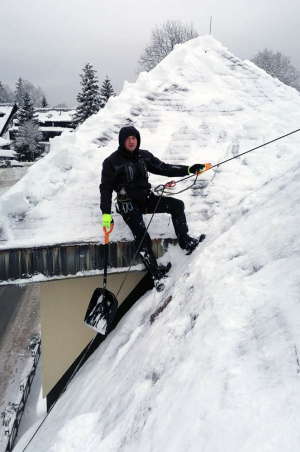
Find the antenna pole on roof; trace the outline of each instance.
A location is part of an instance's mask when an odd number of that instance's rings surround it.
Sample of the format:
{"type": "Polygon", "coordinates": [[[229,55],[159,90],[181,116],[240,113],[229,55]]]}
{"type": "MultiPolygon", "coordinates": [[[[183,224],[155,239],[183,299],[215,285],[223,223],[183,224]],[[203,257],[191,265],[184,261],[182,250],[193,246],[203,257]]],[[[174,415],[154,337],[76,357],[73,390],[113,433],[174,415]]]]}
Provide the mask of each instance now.
{"type": "Polygon", "coordinates": [[[212,25],[212,15],[210,18],[210,26],[209,35],[211,35],[212,25]]]}

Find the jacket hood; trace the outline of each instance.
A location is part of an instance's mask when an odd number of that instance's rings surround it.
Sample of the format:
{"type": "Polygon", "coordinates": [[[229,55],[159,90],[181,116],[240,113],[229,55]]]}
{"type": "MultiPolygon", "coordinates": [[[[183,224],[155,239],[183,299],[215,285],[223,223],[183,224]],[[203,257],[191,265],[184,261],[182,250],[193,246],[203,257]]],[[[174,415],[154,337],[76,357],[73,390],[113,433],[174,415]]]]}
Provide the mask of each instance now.
{"type": "Polygon", "coordinates": [[[127,152],[124,146],[126,138],[128,138],[130,136],[135,136],[137,139],[137,146],[134,152],[138,151],[140,147],[140,141],[141,141],[139,132],[135,127],[131,126],[126,126],[122,128],[121,128],[119,132],[119,149],[123,151],[127,152]]]}

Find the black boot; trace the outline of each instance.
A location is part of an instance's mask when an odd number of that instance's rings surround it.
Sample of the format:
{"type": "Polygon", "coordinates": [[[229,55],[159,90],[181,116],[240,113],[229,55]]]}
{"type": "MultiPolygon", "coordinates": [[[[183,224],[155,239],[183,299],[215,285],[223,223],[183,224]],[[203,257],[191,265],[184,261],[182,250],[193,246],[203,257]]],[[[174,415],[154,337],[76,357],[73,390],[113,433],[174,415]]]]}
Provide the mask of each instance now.
{"type": "Polygon", "coordinates": [[[193,252],[200,242],[201,242],[205,239],[205,235],[203,234],[202,234],[197,238],[193,238],[191,237],[187,234],[183,234],[178,237],[179,241],[179,245],[181,248],[182,249],[187,251],[186,255],[187,254],[189,255],[193,252]]]}
{"type": "Polygon", "coordinates": [[[142,258],[144,264],[147,269],[151,274],[153,281],[157,291],[161,291],[164,290],[165,286],[163,282],[163,278],[164,276],[162,272],[160,270],[153,252],[152,249],[145,249],[140,251],[140,254],[142,258]]]}

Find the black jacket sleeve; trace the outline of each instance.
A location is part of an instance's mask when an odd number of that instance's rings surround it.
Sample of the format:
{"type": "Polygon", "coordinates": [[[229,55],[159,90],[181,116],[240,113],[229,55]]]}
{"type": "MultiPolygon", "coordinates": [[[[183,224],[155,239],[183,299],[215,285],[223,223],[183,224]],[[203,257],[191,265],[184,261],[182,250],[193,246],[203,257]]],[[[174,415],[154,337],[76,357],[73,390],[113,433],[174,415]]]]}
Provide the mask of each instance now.
{"type": "Polygon", "coordinates": [[[154,174],[161,175],[169,177],[182,177],[188,175],[188,166],[184,165],[174,165],[165,163],[159,160],[159,159],[149,152],[148,151],[149,157],[149,163],[148,170],[149,172],[154,174]]]}
{"type": "Polygon", "coordinates": [[[100,187],[100,208],[103,213],[111,213],[112,193],[116,186],[116,179],[114,171],[110,162],[107,158],[103,163],[102,173],[100,187]]]}

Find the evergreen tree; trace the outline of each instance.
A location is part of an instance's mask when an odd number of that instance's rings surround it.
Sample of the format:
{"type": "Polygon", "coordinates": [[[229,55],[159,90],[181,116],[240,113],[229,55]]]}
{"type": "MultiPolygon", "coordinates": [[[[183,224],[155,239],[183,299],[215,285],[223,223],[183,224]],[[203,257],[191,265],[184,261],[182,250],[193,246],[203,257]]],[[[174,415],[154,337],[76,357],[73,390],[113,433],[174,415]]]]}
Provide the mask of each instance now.
{"type": "Polygon", "coordinates": [[[30,95],[26,92],[25,92],[22,97],[19,98],[19,109],[17,114],[18,124],[20,126],[26,122],[32,120],[33,122],[37,123],[37,116],[35,113],[33,105],[33,101],[31,99],[30,95]]]}
{"type": "Polygon", "coordinates": [[[41,154],[41,150],[39,147],[39,143],[42,139],[42,133],[39,129],[38,125],[35,121],[31,119],[23,123],[19,128],[16,135],[15,147],[15,151],[17,152],[19,160],[34,161],[37,156],[41,154]]]}
{"type": "Polygon", "coordinates": [[[0,80],[0,102],[3,103],[9,103],[10,101],[10,97],[5,88],[2,84],[0,80]]]}
{"type": "Polygon", "coordinates": [[[49,105],[45,96],[43,96],[41,103],[42,108],[45,108],[49,106],[47,105],[49,105]]]}
{"type": "Polygon", "coordinates": [[[99,111],[101,107],[101,102],[98,81],[96,74],[96,72],[91,64],[87,63],[83,70],[83,74],[80,76],[82,80],[80,83],[82,86],[82,92],[77,95],[77,99],[78,103],[73,119],[75,125],[80,125],[88,118],[99,111]]]}
{"type": "Polygon", "coordinates": [[[16,139],[14,144],[15,150],[19,156],[19,160],[34,161],[35,157],[40,154],[39,143],[43,137],[42,133],[39,128],[37,117],[30,94],[26,91],[22,92],[23,84],[19,82],[19,109],[17,114],[18,124],[18,130],[16,134],[16,139]]]}
{"type": "Polygon", "coordinates": [[[111,84],[110,80],[107,75],[103,83],[100,91],[101,103],[101,107],[103,108],[106,104],[109,98],[116,95],[111,84]]]}
{"type": "Polygon", "coordinates": [[[24,86],[23,81],[21,77],[20,76],[16,84],[15,97],[15,101],[20,109],[22,102],[24,95],[25,89],[24,91],[24,86]]]}

